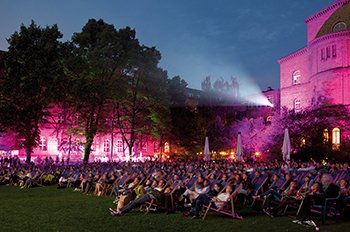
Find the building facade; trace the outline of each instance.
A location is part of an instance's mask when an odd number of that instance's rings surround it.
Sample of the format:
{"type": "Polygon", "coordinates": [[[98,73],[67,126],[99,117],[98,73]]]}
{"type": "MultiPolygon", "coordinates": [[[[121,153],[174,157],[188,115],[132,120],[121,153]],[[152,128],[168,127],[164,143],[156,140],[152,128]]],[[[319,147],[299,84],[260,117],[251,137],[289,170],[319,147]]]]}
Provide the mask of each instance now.
{"type": "Polygon", "coordinates": [[[332,104],[337,104],[350,105],[350,42],[350,1],[346,0],[339,0],[303,21],[307,24],[307,46],[293,53],[278,60],[280,67],[280,95],[281,107],[285,106],[290,109],[294,109],[297,112],[304,108],[316,108],[326,101],[332,104]]]}

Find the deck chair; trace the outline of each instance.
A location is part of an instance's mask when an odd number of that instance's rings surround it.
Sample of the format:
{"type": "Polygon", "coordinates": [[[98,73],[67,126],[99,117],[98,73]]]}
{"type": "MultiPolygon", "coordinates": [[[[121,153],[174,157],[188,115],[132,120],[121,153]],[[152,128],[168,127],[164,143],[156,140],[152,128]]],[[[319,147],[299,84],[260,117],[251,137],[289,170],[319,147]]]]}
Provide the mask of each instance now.
{"type": "MultiPolygon", "coordinates": [[[[144,208],[146,206],[145,215],[149,215],[148,214],[152,207],[158,208],[162,208],[165,209],[165,205],[158,205],[155,203],[155,199],[154,198],[150,201],[152,202],[145,202],[144,208]]],[[[170,192],[168,196],[165,196],[166,199],[164,200],[169,200],[168,197],[170,197],[171,211],[174,212],[175,212],[174,201],[174,192],[179,183],[177,182],[175,183],[174,183],[172,191],[170,192]]],[[[142,205],[140,209],[142,209],[143,206],[142,205]]]]}
{"type": "MultiPolygon", "coordinates": [[[[280,190],[283,188],[284,188],[285,184],[286,184],[287,180],[283,178],[280,178],[276,180],[271,187],[271,189],[280,190]]],[[[266,202],[267,198],[265,195],[262,206],[263,208],[266,202]]],[[[255,200],[256,199],[254,199],[253,204],[255,200]]]]}
{"type": "MultiPolygon", "coordinates": [[[[131,175],[123,175],[122,177],[121,175],[119,182],[118,181],[119,178],[117,179],[116,184],[112,186],[112,190],[113,188],[113,187],[117,185],[122,186],[131,178],[131,175]]],[[[111,191],[110,195],[111,197],[114,191],[111,191]]]]}
{"type": "Polygon", "coordinates": [[[239,216],[234,210],[234,200],[237,194],[237,192],[240,188],[240,186],[238,186],[228,199],[224,202],[220,208],[216,208],[215,206],[215,202],[213,201],[210,202],[208,206],[204,205],[203,205],[201,213],[202,216],[203,211],[206,209],[205,213],[202,219],[205,220],[206,217],[210,209],[211,210],[220,213],[228,215],[238,219],[243,219],[243,217],[239,216]]]}
{"type": "Polygon", "coordinates": [[[101,196],[107,195],[110,191],[110,195],[109,195],[110,197],[113,193],[112,194],[113,190],[113,186],[117,184],[119,180],[119,178],[116,178],[116,179],[113,184],[107,184],[102,188],[101,192],[101,196]]]}
{"type": "MultiPolygon", "coordinates": [[[[245,195],[244,202],[242,203],[246,204],[247,199],[248,195],[258,195],[258,193],[263,187],[263,186],[267,180],[267,177],[261,177],[257,178],[252,187],[248,193],[249,194],[242,194],[245,195]]],[[[254,201],[253,201],[251,205],[255,204],[254,203],[254,201]]],[[[238,194],[237,195],[238,197],[238,194]]]]}

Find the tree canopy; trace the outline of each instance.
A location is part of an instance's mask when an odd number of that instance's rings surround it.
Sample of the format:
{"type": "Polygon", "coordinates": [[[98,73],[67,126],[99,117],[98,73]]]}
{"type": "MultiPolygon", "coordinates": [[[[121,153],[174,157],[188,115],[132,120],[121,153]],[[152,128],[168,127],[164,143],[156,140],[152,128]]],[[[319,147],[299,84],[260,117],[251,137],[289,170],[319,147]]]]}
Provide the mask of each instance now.
{"type": "Polygon", "coordinates": [[[61,62],[62,57],[60,52],[61,44],[59,41],[62,37],[57,25],[49,26],[42,28],[33,22],[27,27],[22,24],[19,32],[16,31],[7,41],[9,44],[8,51],[4,54],[3,70],[0,85],[1,89],[0,122],[12,139],[12,146],[18,148],[24,148],[27,154],[27,162],[30,162],[30,158],[34,147],[38,146],[40,139],[40,124],[44,123],[46,118],[50,112],[49,109],[54,99],[59,99],[64,81],[64,77],[63,68],[61,62]]]}

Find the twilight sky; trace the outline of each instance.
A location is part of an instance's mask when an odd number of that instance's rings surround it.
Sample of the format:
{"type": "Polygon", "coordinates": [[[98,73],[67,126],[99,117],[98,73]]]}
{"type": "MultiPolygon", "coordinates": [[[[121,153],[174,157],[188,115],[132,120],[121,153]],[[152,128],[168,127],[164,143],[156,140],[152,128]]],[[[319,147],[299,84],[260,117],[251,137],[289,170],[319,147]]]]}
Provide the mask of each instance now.
{"type": "Polygon", "coordinates": [[[279,89],[279,67],[277,60],[305,46],[307,37],[306,32],[307,27],[303,20],[332,4],[336,0],[238,0],[178,0],[174,1],[164,0],[69,0],[52,1],[46,0],[37,0],[33,1],[21,0],[10,1],[0,0],[0,20],[2,24],[0,28],[0,50],[7,50],[8,45],[6,41],[14,32],[19,30],[21,24],[28,26],[33,18],[37,25],[43,26],[57,24],[63,36],[63,41],[70,40],[74,32],[81,32],[82,27],[92,18],[98,19],[102,18],[106,23],[115,25],[116,30],[128,26],[135,29],[140,43],[149,46],[156,46],[163,56],[159,66],[168,71],[169,78],[178,75],[187,82],[190,88],[201,89],[201,82],[210,74],[212,83],[221,77],[229,81],[231,76],[237,77],[241,87],[240,91],[243,96],[260,92],[270,86],[274,89],[279,89]]]}

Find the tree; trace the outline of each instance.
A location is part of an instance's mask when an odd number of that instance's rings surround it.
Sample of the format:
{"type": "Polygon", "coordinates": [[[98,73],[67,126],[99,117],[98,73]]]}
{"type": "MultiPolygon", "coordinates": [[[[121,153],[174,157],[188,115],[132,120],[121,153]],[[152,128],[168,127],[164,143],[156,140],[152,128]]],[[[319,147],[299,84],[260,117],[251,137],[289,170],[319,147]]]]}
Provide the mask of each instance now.
{"type": "Polygon", "coordinates": [[[128,73],[127,77],[128,83],[127,88],[127,92],[124,99],[117,103],[117,123],[120,131],[129,149],[129,158],[131,160],[134,152],[137,153],[137,149],[133,152],[133,148],[141,148],[142,146],[142,141],[151,137],[151,136],[156,139],[159,138],[166,127],[169,113],[166,102],[167,98],[167,91],[166,82],[167,76],[162,69],[158,68],[157,66],[161,57],[160,51],[159,53],[154,46],[150,48],[143,45],[136,50],[128,68],[128,73]]]}
{"type": "Polygon", "coordinates": [[[259,118],[250,120],[247,118],[245,118],[241,120],[234,123],[231,128],[231,132],[234,136],[233,145],[234,143],[236,147],[237,142],[237,138],[238,132],[241,132],[242,141],[242,145],[244,149],[244,155],[250,157],[248,156],[253,155],[258,151],[263,151],[263,147],[265,142],[266,137],[265,135],[266,127],[269,127],[264,122],[262,118],[259,118]]]}
{"type": "Polygon", "coordinates": [[[1,73],[0,85],[1,89],[0,123],[12,137],[12,145],[16,148],[24,148],[27,154],[27,158],[26,162],[30,162],[32,152],[34,147],[38,146],[40,137],[40,124],[45,123],[45,119],[50,113],[49,109],[54,101],[59,98],[63,90],[62,86],[65,77],[61,63],[62,59],[60,52],[61,43],[57,40],[62,39],[62,35],[59,31],[57,25],[49,26],[42,28],[38,26],[32,21],[29,27],[21,26],[19,32],[15,32],[7,41],[9,44],[8,51],[4,56],[3,73],[1,73]]]}
{"type": "Polygon", "coordinates": [[[73,83],[70,93],[72,97],[73,107],[76,113],[75,117],[79,118],[76,124],[79,124],[73,128],[74,133],[85,137],[84,150],[84,162],[88,162],[94,137],[99,133],[103,134],[110,132],[107,122],[112,116],[113,102],[118,101],[124,94],[125,85],[129,70],[130,60],[133,56],[134,50],[137,49],[138,42],[135,38],[135,32],[128,27],[117,31],[114,26],[106,23],[101,19],[97,21],[91,18],[86,25],[82,28],[82,32],[74,34],[72,38],[72,52],[65,64],[73,83]]]}

